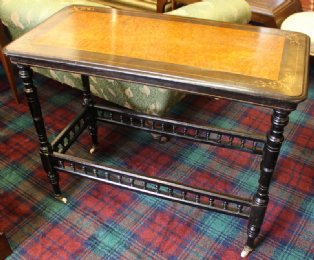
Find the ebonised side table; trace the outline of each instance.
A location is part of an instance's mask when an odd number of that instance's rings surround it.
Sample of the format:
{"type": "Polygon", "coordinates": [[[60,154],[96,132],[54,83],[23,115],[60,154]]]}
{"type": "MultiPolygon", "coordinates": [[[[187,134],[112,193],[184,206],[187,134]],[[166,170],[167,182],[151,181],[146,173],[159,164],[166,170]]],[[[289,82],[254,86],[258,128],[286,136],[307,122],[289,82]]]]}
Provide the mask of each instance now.
{"type": "Polygon", "coordinates": [[[14,63],[18,64],[19,74],[24,83],[25,92],[39,140],[42,163],[57,199],[66,202],[66,198],[62,196],[59,185],[59,172],[68,173],[96,180],[123,188],[178,202],[243,218],[248,220],[247,240],[241,254],[244,258],[254,249],[254,242],[260,231],[269,200],[268,190],[284,138],[284,127],[288,124],[290,112],[295,110],[298,104],[307,98],[308,76],[309,39],[306,35],[273,29],[224,23],[147,13],[77,6],[72,6],[64,9],[9,45],[5,51],[14,63]],[[97,144],[97,124],[105,122],[189,140],[255,154],[261,156],[260,175],[255,194],[250,198],[246,198],[193,187],[163,179],[141,175],[126,169],[117,168],[69,155],[67,151],[85,129],[90,131],[93,153],[97,144]],[[239,132],[149,115],[106,105],[95,105],[90,92],[89,75],[136,82],[210,97],[216,97],[268,108],[272,110],[271,127],[265,135],[239,132]],[[52,142],[48,141],[38,95],[32,79],[32,71],[29,66],[43,67],[82,74],[83,87],[83,109],[77,116],[52,142]]]}

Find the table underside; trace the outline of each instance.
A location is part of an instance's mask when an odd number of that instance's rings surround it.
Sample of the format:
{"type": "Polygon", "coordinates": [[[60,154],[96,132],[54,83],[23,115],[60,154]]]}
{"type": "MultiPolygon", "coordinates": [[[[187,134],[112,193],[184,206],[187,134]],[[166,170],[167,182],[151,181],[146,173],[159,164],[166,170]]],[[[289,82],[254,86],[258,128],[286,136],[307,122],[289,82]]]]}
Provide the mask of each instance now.
{"type": "Polygon", "coordinates": [[[237,197],[187,186],[162,179],[144,176],[124,169],[116,168],[106,165],[98,165],[91,161],[84,160],[74,156],[66,155],[67,151],[80,135],[88,126],[89,113],[95,113],[97,122],[102,122],[125,126],[150,132],[164,135],[177,137],[227,148],[234,149],[259,155],[262,155],[263,148],[266,140],[263,136],[247,135],[243,133],[223,130],[202,125],[198,125],[171,119],[167,119],[154,116],[150,116],[108,104],[105,106],[95,106],[91,108],[85,108],[56,138],[52,143],[53,155],[52,153],[53,168],[58,171],[68,173],[85,177],[132,190],[198,207],[214,210],[244,218],[248,218],[249,216],[252,199],[237,197]]]}

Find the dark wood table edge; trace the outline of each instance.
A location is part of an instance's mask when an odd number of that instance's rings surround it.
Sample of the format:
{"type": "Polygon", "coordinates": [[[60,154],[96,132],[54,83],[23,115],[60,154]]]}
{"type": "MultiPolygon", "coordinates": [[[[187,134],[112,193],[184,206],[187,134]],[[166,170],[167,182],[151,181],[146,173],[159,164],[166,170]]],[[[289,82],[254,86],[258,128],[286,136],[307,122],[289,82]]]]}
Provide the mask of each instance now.
{"type": "MultiPolygon", "coordinates": [[[[77,61],[71,65],[71,61],[63,60],[41,60],[34,56],[19,53],[19,57],[17,63],[33,65],[44,66],[51,66],[51,68],[60,69],[60,65],[62,66],[61,70],[80,73],[82,70],[87,69],[93,75],[108,77],[115,79],[120,79],[134,82],[133,78],[130,74],[135,73],[137,77],[137,80],[142,77],[148,80],[147,84],[160,87],[171,88],[171,85],[176,79],[163,74],[151,74],[151,76],[145,76],[145,73],[137,72],[135,70],[121,69],[108,66],[107,68],[102,68],[96,64],[88,64],[86,61],[81,64],[77,61]],[[161,76],[162,81],[165,76],[164,85],[156,83],[156,76],[161,76]],[[119,70],[119,73],[114,76],[112,70],[119,70]],[[97,70],[92,70],[97,66],[97,70]]],[[[109,8],[94,7],[90,7],[82,5],[71,5],[62,9],[57,13],[52,16],[58,16],[77,11],[94,11],[98,12],[133,15],[155,19],[159,19],[173,21],[202,24],[214,26],[219,26],[224,28],[243,29],[259,33],[264,33],[285,35],[287,33],[292,34],[289,32],[281,31],[277,29],[267,28],[259,28],[251,26],[204,20],[183,17],[169,16],[153,13],[148,13],[131,10],[113,10],[109,8]]],[[[305,100],[307,96],[307,77],[305,76],[302,88],[302,92],[299,96],[288,98],[290,97],[273,94],[268,95],[263,102],[256,95],[249,95],[252,93],[241,93],[237,98],[244,102],[270,107],[274,107],[289,110],[294,110],[297,104],[305,100]],[[242,100],[241,96],[247,99],[246,100],[242,100]],[[277,101],[277,107],[275,104],[277,101]]],[[[204,86],[200,94],[207,95],[213,95],[213,93],[220,97],[224,96],[222,92],[218,88],[211,90],[214,92],[208,93],[208,85],[198,82],[204,86]]],[[[186,84],[182,83],[183,90],[194,94],[193,87],[195,84],[189,79],[186,84]]],[[[13,53],[12,55],[5,47],[4,52],[11,58],[12,62],[15,58],[13,53]]],[[[308,74],[308,65],[309,59],[304,56],[305,65],[306,69],[305,74],[308,74]]],[[[236,93],[226,93],[228,99],[232,99],[232,95],[236,93]]],[[[50,24],[44,22],[46,27],[50,24]]],[[[173,88],[176,90],[180,91],[180,88],[173,88]]],[[[145,81],[139,81],[139,83],[145,83],[145,81]]],[[[290,41],[294,42],[294,38],[290,41]]]]}
{"type": "MultiPolygon", "coordinates": [[[[287,110],[291,111],[296,109],[297,105],[307,98],[307,88],[304,86],[302,95],[290,98],[289,100],[286,96],[284,101],[282,96],[269,95],[262,98],[259,96],[255,96],[254,93],[240,92],[236,93],[232,91],[227,91],[223,89],[215,88],[211,88],[210,84],[206,84],[202,87],[196,82],[192,80],[188,81],[180,82],[179,87],[175,86],[178,79],[176,77],[172,77],[168,75],[154,73],[150,74],[140,71],[137,72],[133,70],[132,72],[119,68],[109,66],[107,67],[98,67],[93,64],[88,64],[84,63],[80,64],[76,62],[72,64],[70,62],[61,60],[43,60],[32,57],[13,56],[12,54],[7,53],[13,63],[38,67],[47,68],[80,74],[88,74],[92,76],[96,76],[113,79],[120,80],[142,84],[146,84],[151,86],[186,92],[187,93],[195,94],[227,99],[237,101],[254,105],[287,110]],[[195,86],[198,86],[198,91],[195,91],[195,86]]],[[[306,70],[304,74],[308,75],[308,70],[306,70]]],[[[307,80],[304,84],[307,85],[307,80]]]]}

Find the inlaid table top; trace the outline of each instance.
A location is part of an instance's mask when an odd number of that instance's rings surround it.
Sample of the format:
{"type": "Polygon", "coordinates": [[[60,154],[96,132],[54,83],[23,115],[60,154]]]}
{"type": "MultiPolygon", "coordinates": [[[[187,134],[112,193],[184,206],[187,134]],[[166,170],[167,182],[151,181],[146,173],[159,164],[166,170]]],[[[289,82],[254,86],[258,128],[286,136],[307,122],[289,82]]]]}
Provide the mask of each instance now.
{"type": "Polygon", "coordinates": [[[13,61],[18,63],[52,68],[131,81],[194,93],[222,97],[267,106],[287,107],[292,104],[296,104],[305,99],[307,94],[307,76],[309,49],[309,38],[302,34],[270,29],[178,17],[167,15],[79,6],[72,6],[64,9],[8,46],[5,51],[13,61]]]}

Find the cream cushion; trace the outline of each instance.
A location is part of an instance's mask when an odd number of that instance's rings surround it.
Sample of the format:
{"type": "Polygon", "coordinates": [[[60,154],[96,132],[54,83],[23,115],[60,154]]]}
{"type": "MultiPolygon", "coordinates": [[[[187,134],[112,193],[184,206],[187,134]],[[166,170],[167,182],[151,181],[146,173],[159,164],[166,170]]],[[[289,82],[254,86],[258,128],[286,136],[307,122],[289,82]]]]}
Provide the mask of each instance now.
{"type": "Polygon", "coordinates": [[[310,11],[308,12],[304,12],[296,13],[290,16],[286,19],[284,21],[281,26],[281,29],[284,30],[299,32],[303,33],[307,35],[311,38],[311,46],[310,55],[314,56],[314,12],[310,11]]]}
{"type": "Polygon", "coordinates": [[[249,22],[251,18],[251,9],[248,3],[244,0],[234,0],[230,1],[222,0],[205,0],[187,5],[166,13],[164,14],[171,15],[182,16],[187,17],[210,20],[237,23],[245,24],[249,22]]]}

